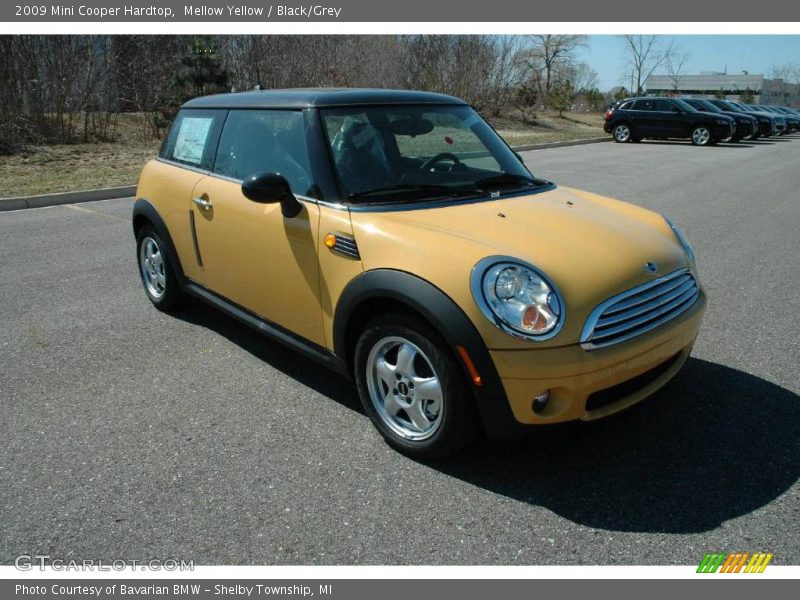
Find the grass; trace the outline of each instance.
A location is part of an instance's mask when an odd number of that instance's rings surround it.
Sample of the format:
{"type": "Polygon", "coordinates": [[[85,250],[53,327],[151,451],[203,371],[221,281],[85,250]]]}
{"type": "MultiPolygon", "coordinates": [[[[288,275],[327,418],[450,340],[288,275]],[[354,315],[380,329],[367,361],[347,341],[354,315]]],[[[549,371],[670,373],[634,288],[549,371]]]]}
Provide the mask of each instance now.
{"type": "Polygon", "coordinates": [[[600,137],[604,136],[602,114],[596,113],[567,113],[560,117],[554,112],[537,113],[535,123],[524,123],[513,115],[505,115],[491,120],[492,124],[498,132],[512,146],[517,146],[600,137]]]}
{"type": "MultiPolygon", "coordinates": [[[[115,142],[42,146],[32,146],[17,154],[9,156],[0,156],[0,198],[110,187],[135,184],[143,164],[158,153],[160,140],[146,138],[142,115],[120,115],[117,125],[115,142]]],[[[516,146],[589,138],[602,136],[602,115],[569,113],[560,118],[553,112],[537,113],[536,124],[524,123],[513,113],[491,119],[492,124],[511,146],[516,146]]]]}

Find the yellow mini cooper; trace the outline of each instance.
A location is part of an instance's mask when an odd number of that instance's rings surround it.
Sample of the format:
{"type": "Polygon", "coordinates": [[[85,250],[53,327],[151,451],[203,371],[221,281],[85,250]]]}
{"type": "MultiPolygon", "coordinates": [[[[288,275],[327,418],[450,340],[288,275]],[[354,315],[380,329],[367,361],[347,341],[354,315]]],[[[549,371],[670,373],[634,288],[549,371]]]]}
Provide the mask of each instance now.
{"type": "Polygon", "coordinates": [[[342,89],[300,89],[235,93],[194,99],[183,105],[157,157],[142,171],[132,216],[140,275],[148,298],[159,310],[177,310],[191,295],[354,380],[365,411],[390,445],[409,455],[428,457],[452,453],[482,433],[505,439],[532,425],[599,418],[631,406],[664,385],[685,363],[699,330],[706,303],[690,245],[675,225],[659,214],[595,194],[561,187],[532,175],[521,159],[467,103],[450,96],[410,91],[342,89]]]}

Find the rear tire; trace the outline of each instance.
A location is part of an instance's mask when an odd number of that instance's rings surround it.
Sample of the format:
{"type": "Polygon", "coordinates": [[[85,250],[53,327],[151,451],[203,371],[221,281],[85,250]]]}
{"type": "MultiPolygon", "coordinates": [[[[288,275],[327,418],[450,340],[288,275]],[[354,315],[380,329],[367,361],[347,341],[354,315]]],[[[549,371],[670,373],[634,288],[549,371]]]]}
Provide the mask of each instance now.
{"type": "Polygon", "coordinates": [[[632,130],[630,126],[626,123],[620,123],[613,128],[612,134],[615,142],[620,143],[626,143],[632,140],[632,130]]]}
{"type": "Polygon", "coordinates": [[[172,267],[172,263],[168,254],[167,246],[152,226],[148,224],[142,227],[137,235],[137,260],[139,268],[139,272],[147,297],[158,310],[167,311],[174,311],[180,309],[186,304],[187,297],[180,287],[177,276],[172,267]]]}
{"type": "Polygon", "coordinates": [[[365,411],[388,444],[403,454],[422,459],[436,458],[453,454],[479,437],[481,430],[474,402],[466,385],[461,368],[441,337],[425,322],[409,314],[394,312],[377,317],[366,325],[356,344],[354,359],[357,389],[365,411]]]}

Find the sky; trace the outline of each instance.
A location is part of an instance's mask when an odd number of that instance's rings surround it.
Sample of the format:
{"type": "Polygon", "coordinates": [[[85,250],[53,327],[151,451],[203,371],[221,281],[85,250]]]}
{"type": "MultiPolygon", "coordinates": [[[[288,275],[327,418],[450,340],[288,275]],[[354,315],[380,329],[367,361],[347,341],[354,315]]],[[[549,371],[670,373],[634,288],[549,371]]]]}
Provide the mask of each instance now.
{"type": "MultiPolygon", "coordinates": [[[[681,50],[690,54],[690,60],[684,68],[685,74],[697,74],[702,71],[726,71],[730,74],[737,74],[745,70],[752,74],[763,74],[768,77],[772,67],[788,63],[800,64],[800,36],[774,35],[755,35],[747,36],[725,35],[688,35],[684,36],[661,36],[666,43],[672,39],[681,50]]],[[[598,88],[604,91],[619,85],[629,86],[623,40],[618,36],[602,36],[589,36],[589,45],[581,51],[580,58],[588,63],[598,74],[598,88]]],[[[663,73],[663,68],[655,73],[663,73]]]]}

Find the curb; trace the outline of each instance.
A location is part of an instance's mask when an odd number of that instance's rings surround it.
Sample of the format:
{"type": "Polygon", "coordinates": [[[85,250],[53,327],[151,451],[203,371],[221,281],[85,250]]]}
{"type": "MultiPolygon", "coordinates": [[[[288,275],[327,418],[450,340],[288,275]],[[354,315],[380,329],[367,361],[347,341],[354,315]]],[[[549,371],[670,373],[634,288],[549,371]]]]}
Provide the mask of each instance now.
{"type": "Polygon", "coordinates": [[[0,198],[0,212],[5,211],[44,207],[119,198],[128,197],[135,195],[136,185],[87,190],[22,197],[0,198]]]}
{"type": "MultiPolygon", "coordinates": [[[[0,198],[0,212],[5,211],[44,207],[129,197],[135,195],[136,185],[106,188],[22,197],[0,198]]],[[[591,138],[511,147],[514,151],[521,152],[582,145],[612,141],[608,136],[600,138],[591,138]]]]}
{"type": "Polygon", "coordinates": [[[598,138],[592,138],[545,143],[512,147],[513,151],[521,152],[535,150],[583,145],[613,141],[611,137],[600,137],[598,138]]]}

